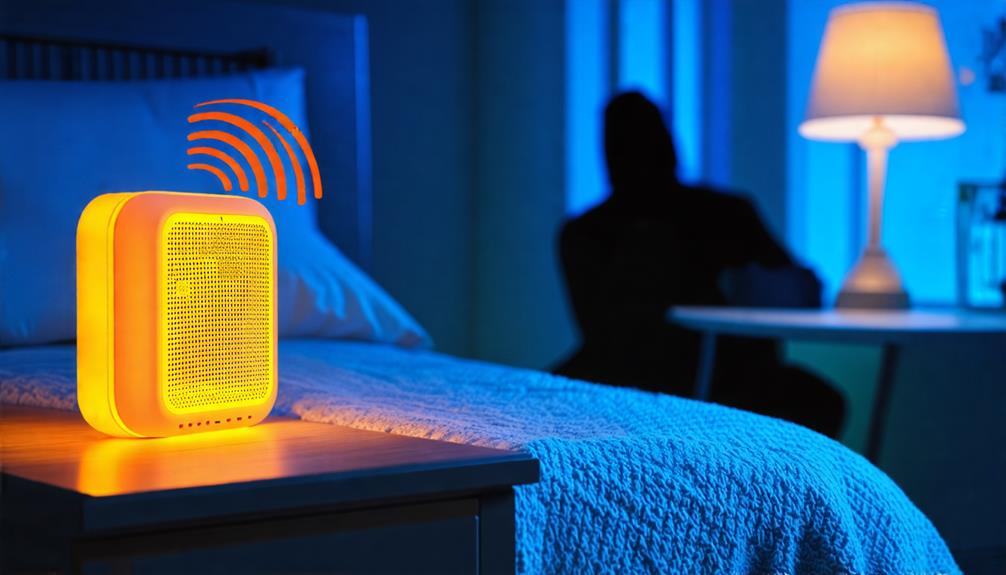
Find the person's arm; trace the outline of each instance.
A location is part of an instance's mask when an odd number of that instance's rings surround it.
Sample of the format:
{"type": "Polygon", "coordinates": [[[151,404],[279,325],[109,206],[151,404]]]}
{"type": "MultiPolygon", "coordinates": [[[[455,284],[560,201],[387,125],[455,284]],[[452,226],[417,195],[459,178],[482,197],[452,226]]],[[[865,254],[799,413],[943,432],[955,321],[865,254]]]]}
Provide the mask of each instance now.
{"type": "Polygon", "coordinates": [[[743,260],[724,270],[721,276],[721,286],[729,305],[748,307],[820,307],[822,286],[815,273],[810,269],[800,266],[768,229],[753,203],[748,198],[737,198],[739,208],[737,212],[739,219],[735,228],[745,231],[735,239],[739,252],[744,254],[743,260]]]}
{"type": "Polygon", "coordinates": [[[738,205],[739,228],[745,232],[737,238],[739,251],[745,254],[746,263],[754,263],[768,268],[772,268],[797,265],[788,251],[775,237],[765,224],[754,203],[747,197],[741,196],[736,198],[738,205]]]}

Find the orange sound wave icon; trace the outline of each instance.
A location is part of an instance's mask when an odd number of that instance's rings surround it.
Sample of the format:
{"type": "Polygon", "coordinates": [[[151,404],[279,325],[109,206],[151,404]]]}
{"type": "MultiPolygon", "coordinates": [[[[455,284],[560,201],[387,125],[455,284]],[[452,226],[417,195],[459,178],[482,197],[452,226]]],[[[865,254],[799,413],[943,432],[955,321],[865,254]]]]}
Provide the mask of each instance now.
{"type": "MultiPolygon", "coordinates": [[[[306,178],[297,152],[280,130],[270,120],[262,119],[262,124],[268,129],[268,133],[251,121],[234,113],[219,111],[200,111],[188,117],[188,123],[213,122],[225,124],[252,141],[264,152],[270,172],[276,184],[276,196],[278,200],[285,200],[288,190],[287,174],[279,153],[269,134],[278,141],[292,168],[298,204],[306,203],[306,178]]],[[[195,144],[186,151],[189,156],[206,156],[222,163],[235,175],[239,189],[243,192],[249,191],[250,180],[241,163],[219,145],[236,150],[250,168],[258,197],[268,196],[268,181],[263,163],[248,142],[230,132],[219,129],[206,129],[192,132],[188,136],[188,141],[195,144]]],[[[302,132],[287,116],[275,108],[257,101],[242,99],[219,99],[196,104],[195,109],[220,105],[237,105],[253,109],[266,115],[290,135],[308,164],[314,199],[321,199],[323,194],[321,179],[316,159],[311,146],[302,132]]],[[[194,162],[187,165],[189,169],[205,171],[215,175],[226,192],[233,190],[233,181],[219,166],[205,162],[194,162]]]]}

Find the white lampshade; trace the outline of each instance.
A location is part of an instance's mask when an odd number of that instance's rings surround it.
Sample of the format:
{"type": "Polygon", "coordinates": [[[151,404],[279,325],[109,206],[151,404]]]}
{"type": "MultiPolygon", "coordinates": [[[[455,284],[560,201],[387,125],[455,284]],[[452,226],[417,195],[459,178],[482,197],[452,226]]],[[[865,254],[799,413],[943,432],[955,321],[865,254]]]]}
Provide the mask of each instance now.
{"type": "Polygon", "coordinates": [[[831,12],[818,56],[806,118],[799,128],[800,134],[810,139],[836,141],[858,140],[879,118],[898,140],[940,139],[955,136],[963,132],[953,75],[938,14],[930,7],[911,3],[863,3],[836,8],[831,12]]]}

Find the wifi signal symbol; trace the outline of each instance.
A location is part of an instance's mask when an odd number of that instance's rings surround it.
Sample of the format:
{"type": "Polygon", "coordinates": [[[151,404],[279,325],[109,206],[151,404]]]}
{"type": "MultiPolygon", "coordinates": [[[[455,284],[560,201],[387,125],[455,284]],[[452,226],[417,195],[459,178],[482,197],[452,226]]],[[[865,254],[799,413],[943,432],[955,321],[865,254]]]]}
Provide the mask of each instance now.
{"type": "MultiPolygon", "coordinates": [[[[304,171],[293,147],[273,123],[277,123],[292,137],[308,164],[315,199],[321,199],[323,194],[321,180],[316,159],[310,144],[299,128],[284,114],[272,106],[252,100],[242,99],[218,99],[195,104],[195,109],[211,106],[232,104],[252,108],[267,115],[273,122],[263,118],[262,123],[281,145],[292,166],[297,193],[297,202],[300,206],[306,202],[306,187],[304,171]]],[[[268,193],[268,184],[262,162],[250,145],[230,132],[217,129],[208,129],[191,132],[186,139],[194,145],[187,149],[187,156],[208,156],[225,164],[236,177],[240,191],[249,191],[249,179],[242,165],[231,154],[217,146],[223,144],[237,151],[250,168],[258,196],[264,198],[268,193]]],[[[202,122],[222,122],[235,128],[252,139],[265,154],[276,183],[276,196],[279,201],[287,197],[287,178],[284,166],[273,142],[262,129],[244,117],[229,112],[215,111],[201,111],[188,116],[188,122],[193,125],[202,122]]],[[[187,165],[188,169],[205,171],[214,174],[219,180],[225,191],[231,191],[234,185],[226,172],[216,165],[204,162],[195,162],[187,165]]]]}

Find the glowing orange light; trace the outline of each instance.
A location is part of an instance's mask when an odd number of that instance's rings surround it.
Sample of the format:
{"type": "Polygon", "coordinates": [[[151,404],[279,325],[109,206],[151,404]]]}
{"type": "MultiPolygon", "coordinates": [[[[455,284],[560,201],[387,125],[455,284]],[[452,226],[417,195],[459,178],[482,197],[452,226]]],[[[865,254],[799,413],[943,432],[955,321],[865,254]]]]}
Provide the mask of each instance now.
{"type": "MultiPolygon", "coordinates": [[[[248,192],[249,184],[245,171],[237,161],[230,155],[223,151],[216,148],[208,147],[194,147],[187,150],[187,154],[191,156],[196,155],[207,155],[213,157],[222,161],[235,173],[238,180],[239,189],[244,192],[248,192]]],[[[226,191],[230,191],[229,187],[226,191]]]]}
{"type": "Polygon", "coordinates": [[[281,142],[289,157],[294,170],[297,190],[298,205],[303,205],[306,201],[305,184],[303,172],[299,162],[296,157],[295,153],[285,138],[267,121],[263,119],[263,124],[265,124],[281,142]]]}
{"type": "Polygon", "coordinates": [[[265,173],[257,156],[246,143],[229,133],[217,130],[208,130],[206,131],[199,131],[189,134],[187,138],[189,141],[208,140],[220,141],[228,144],[237,149],[249,164],[252,170],[255,179],[258,196],[263,198],[267,196],[267,187],[265,173]]]}
{"type": "Polygon", "coordinates": [[[265,113],[280,123],[294,138],[307,160],[312,177],[313,192],[315,199],[321,199],[323,195],[322,184],[318,165],[312,148],[300,129],[284,114],[275,108],[266,104],[252,100],[242,99],[220,99],[199,103],[195,107],[200,107],[219,104],[236,104],[250,107],[265,113]]]}
{"type": "Polygon", "coordinates": [[[254,425],[270,412],[276,393],[276,255],[275,226],[267,210],[256,201],[242,197],[160,192],[105,194],[92,201],[81,215],[77,233],[78,403],[85,419],[95,428],[109,435],[155,437],[254,425]]]}
{"type": "Polygon", "coordinates": [[[228,123],[243,130],[255,139],[265,152],[276,179],[277,191],[277,199],[282,200],[286,198],[286,180],[285,171],[275,148],[271,142],[259,128],[245,119],[230,113],[220,112],[204,112],[191,115],[188,119],[188,123],[194,123],[213,120],[228,123]]]}
{"type": "Polygon", "coordinates": [[[77,472],[77,490],[93,496],[107,496],[136,492],[141,485],[144,489],[171,489],[196,485],[216,485],[267,478],[283,472],[285,444],[277,439],[276,427],[283,428],[282,424],[266,423],[255,427],[225,430],[144,441],[110,438],[91,443],[82,454],[77,472]]]}
{"type": "Polygon", "coordinates": [[[193,163],[186,165],[188,169],[200,170],[207,171],[215,175],[220,181],[225,191],[231,191],[233,186],[228,176],[220,169],[215,166],[203,163],[193,163]]]}

